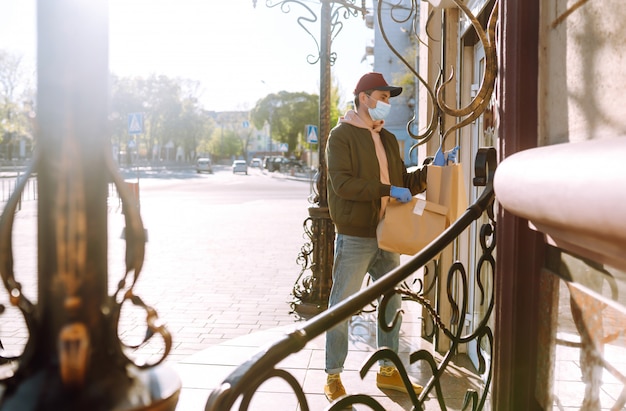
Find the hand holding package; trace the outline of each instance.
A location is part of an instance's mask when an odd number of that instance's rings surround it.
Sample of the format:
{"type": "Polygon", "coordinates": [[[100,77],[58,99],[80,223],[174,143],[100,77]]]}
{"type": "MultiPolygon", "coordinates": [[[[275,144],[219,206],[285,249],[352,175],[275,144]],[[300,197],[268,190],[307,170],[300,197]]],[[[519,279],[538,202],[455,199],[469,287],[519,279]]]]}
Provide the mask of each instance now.
{"type": "Polygon", "coordinates": [[[409,189],[402,187],[391,186],[390,192],[390,196],[394,198],[402,203],[406,203],[410,201],[411,201],[412,197],[413,197],[409,189]]]}

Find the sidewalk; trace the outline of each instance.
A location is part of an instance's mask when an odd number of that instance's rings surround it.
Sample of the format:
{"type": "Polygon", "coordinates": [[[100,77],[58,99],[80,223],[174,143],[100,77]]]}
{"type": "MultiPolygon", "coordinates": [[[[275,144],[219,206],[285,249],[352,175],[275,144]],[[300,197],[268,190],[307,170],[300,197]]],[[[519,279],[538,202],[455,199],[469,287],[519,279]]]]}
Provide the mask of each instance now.
{"type": "MultiPolygon", "coordinates": [[[[296,326],[285,326],[240,337],[205,350],[181,360],[174,366],[182,380],[183,387],[177,410],[182,411],[203,410],[209,395],[236,367],[285,334],[293,330],[296,326]]],[[[373,366],[362,381],[359,375],[359,370],[366,359],[376,350],[375,335],[375,314],[365,314],[353,317],[350,328],[349,352],[342,379],[348,393],[370,395],[387,411],[408,410],[413,408],[407,395],[389,390],[381,390],[376,387],[375,378],[378,366],[373,366]]],[[[299,352],[284,360],[278,367],[285,370],[295,377],[304,390],[310,410],[322,410],[330,405],[322,392],[326,376],[324,369],[324,335],[320,335],[299,352]]],[[[425,386],[432,373],[424,366],[408,365],[408,354],[422,348],[433,351],[428,342],[420,338],[421,322],[419,318],[419,308],[416,304],[403,302],[404,313],[401,335],[400,357],[408,369],[409,375],[417,382],[425,386]]],[[[271,379],[264,383],[254,396],[249,409],[256,411],[300,411],[294,391],[283,380],[271,379]]],[[[481,383],[467,367],[472,367],[461,357],[461,363],[451,367],[455,372],[442,378],[446,396],[446,402],[449,410],[461,410],[466,389],[479,387],[481,383]]],[[[426,411],[441,410],[432,392],[424,405],[426,411]]],[[[365,405],[355,405],[354,410],[371,410],[365,405]]]]}
{"type": "MultiPolygon", "coordinates": [[[[271,218],[294,216],[292,220],[280,221],[280,238],[272,236],[273,248],[283,251],[272,255],[258,247],[246,248],[244,255],[248,258],[258,260],[255,272],[262,272],[265,276],[265,285],[231,265],[227,268],[234,276],[228,284],[219,279],[222,294],[236,296],[225,300],[214,293],[211,311],[221,318],[207,318],[206,325],[188,326],[181,317],[168,321],[168,327],[180,343],[166,361],[178,372],[183,383],[177,411],[203,410],[210,393],[238,366],[272,342],[301,325],[297,317],[289,313],[290,307],[286,302],[300,267],[295,262],[296,252],[285,251],[295,244],[299,248],[303,243],[302,223],[306,214],[297,214],[298,205],[286,206],[273,212],[257,204],[254,211],[269,218],[262,223],[257,220],[255,230],[262,232],[266,229],[261,224],[271,225],[271,218]],[[216,343],[184,356],[193,346],[194,333],[200,333],[201,340],[216,343]],[[248,283],[245,289],[233,287],[240,277],[248,283]],[[212,323],[213,327],[208,336],[207,329],[212,323]],[[266,284],[271,279],[271,285],[266,284]]],[[[376,366],[361,381],[358,372],[365,359],[376,350],[375,337],[376,323],[374,314],[364,314],[353,319],[348,357],[343,379],[348,392],[369,394],[390,411],[412,409],[405,394],[389,391],[382,391],[375,386],[376,366]]],[[[292,374],[304,389],[310,409],[314,411],[325,409],[329,404],[323,393],[325,336],[321,335],[310,343],[300,352],[285,360],[280,366],[292,374]]],[[[289,386],[283,381],[272,379],[259,388],[249,409],[279,411],[297,410],[296,397],[289,386]]],[[[405,311],[402,328],[400,355],[407,366],[409,353],[421,348],[430,348],[429,344],[419,337],[421,330],[421,306],[405,301],[402,306],[405,311]]],[[[449,411],[460,410],[466,388],[471,381],[466,376],[466,368],[459,366],[457,377],[450,377],[450,386],[446,390],[449,411]]],[[[306,175],[293,175],[257,170],[268,178],[300,181],[305,188],[312,184],[306,175]]],[[[424,386],[430,376],[430,371],[411,366],[408,374],[424,386]]],[[[225,252],[228,245],[220,244],[224,250],[220,258],[226,260],[228,255],[242,255],[240,250],[234,249],[225,252]]],[[[151,226],[152,214],[147,205],[142,211],[147,228],[151,226]]],[[[432,397],[426,403],[428,411],[441,409],[432,397]]],[[[188,292],[179,291],[179,303],[192,299],[188,292]]],[[[157,308],[161,316],[166,316],[170,308],[162,303],[157,308]]],[[[150,267],[151,261],[147,259],[144,276],[157,274],[150,267]]],[[[158,234],[150,232],[150,247],[156,247],[157,238],[151,239],[158,234]]],[[[363,405],[353,409],[370,409],[363,405]]],[[[195,288],[199,288],[203,282],[198,282],[195,288]]],[[[192,265],[187,267],[191,271],[195,270],[192,265]]],[[[161,264],[158,271],[165,271],[161,264]]],[[[196,342],[198,348],[203,344],[196,342]]]]}
{"type": "MultiPolygon", "coordinates": [[[[307,215],[306,195],[310,183],[306,177],[265,172],[260,178],[301,179],[304,183],[294,184],[293,190],[303,190],[299,200],[282,200],[279,208],[272,202],[257,200],[244,205],[218,204],[208,206],[205,201],[183,191],[178,195],[147,190],[148,181],[142,180],[141,213],[148,235],[145,263],[135,292],[155,308],[174,338],[174,347],[165,362],[177,371],[182,381],[182,390],[177,411],[203,410],[209,395],[231,371],[263,347],[302,324],[290,311],[289,300],[293,284],[301,268],[295,260],[304,241],[302,224],[307,215]],[[271,241],[259,242],[258,234],[277,229],[271,241]],[[226,230],[236,232],[238,236],[215,236],[226,230]]],[[[369,394],[378,400],[386,410],[411,409],[404,394],[378,390],[375,384],[375,366],[362,382],[357,373],[362,363],[375,349],[375,321],[373,313],[354,318],[351,329],[350,350],[343,379],[348,392],[369,394]]],[[[37,210],[35,201],[24,203],[15,220],[13,245],[16,275],[30,298],[36,295],[37,210]]],[[[294,375],[304,389],[311,410],[321,410],[329,405],[323,394],[324,374],[324,336],[321,335],[279,366],[294,375]]],[[[115,287],[124,269],[125,241],[119,238],[125,222],[116,202],[109,203],[109,288],[115,287]]],[[[273,379],[262,385],[249,410],[297,410],[295,396],[285,382],[273,379]]],[[[401,358],[407,365],[409,352],[430,346],[419,337],[421,330],[421,307],[414,303],[403,302],[405,312],[401,337],[401,358]]],[[[22,318],[16,309],[7,305],[0,330],[4,344],[17,350],[26,342],[27,329],[14,319],[22,318]]],[[[457,374],[445,383],[449,410],[460,410],[467,382],[465,365],[459,365],[457,374]]],[[[121,338],[135,342],[145,333],[145,317],[139,315],[134,318],[124,318],[120,324],[121,338]]],[[[431,371],[411,366],[408,374],[424,386],[431,371]]],[[[159,356],[162,346],[149,344],[140,350],[140,354],[159,356]]],[[[440,410],[436,400],[428,399],[426,410],[440,410]]],[[[370,409],[358,405],[355,409],[370,409]]]]}

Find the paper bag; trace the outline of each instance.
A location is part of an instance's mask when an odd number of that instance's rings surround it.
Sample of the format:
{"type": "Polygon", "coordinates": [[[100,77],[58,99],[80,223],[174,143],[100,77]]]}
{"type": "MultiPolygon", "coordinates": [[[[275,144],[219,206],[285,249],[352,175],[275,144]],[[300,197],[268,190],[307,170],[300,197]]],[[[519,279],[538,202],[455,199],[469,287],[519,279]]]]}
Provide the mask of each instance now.
{"type": "Polygon", "coordinates": [[[443,166],[428,165],[427,180],[426,200],[446,207],[448,210],[446,227],[458,219],[458,217],[464,213],[468,206],[468,200],[464,180],[463,170],[461,164],[451,164],[443,166]]]}
{"type": "Polygon", "coordinates": [[[386,208],[385,214],[377,226],[377,237],[379,249],[409,255],[414,255],[427,245],[445,230],[446,224],[447,208],[420,198],[414,197],[409,203],[401,203],[396,200],[391,200],[386,208]]]}

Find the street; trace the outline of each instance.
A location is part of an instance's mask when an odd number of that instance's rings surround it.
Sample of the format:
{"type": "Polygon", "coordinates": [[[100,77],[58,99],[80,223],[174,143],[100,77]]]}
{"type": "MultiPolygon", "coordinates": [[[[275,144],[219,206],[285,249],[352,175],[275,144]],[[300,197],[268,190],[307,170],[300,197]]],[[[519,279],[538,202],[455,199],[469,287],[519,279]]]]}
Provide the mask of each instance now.
{"type": "MultiPolygon", "coordinates": [[[[173,336],[174,342],[170,360],[175,360],[232,338],[260,330],[293,323],[296,318],[289,314],[292,287],[300,271],[295,259],[304,242],[302,225],[308,214],[309,183],[278,178],[251,168],[248,175],[233,174],[229,168],[215,167],[214,174],[197,174],[192,170],[187,173],[159,173],[139,179],[142,220],[148,232],[145,263],[136,291],[147,302],[154,305],[173,336]]],[[[110,235],[110,256],[122,255],[125,242],[117,237],[115,228],[110,235]]],[[[119,277],[123,271],[123,257],[110,262],[110,279],[119,277]]],[[[145,329],[129,327],[126,335],[135,338],[142,336],[145,329]]],[[[123,228],[123,214],[109,213],[111,227],[115,221],[123,228]]],[[[109,282],[112,287],[118,280],[109,282]]]]}
{"type": "MultiPolygon", "coordinates": [[[[304,241],[302,224],[308,216],[310,182],[289,180],[283,175],[264,173],[259,169],[249,169],[248,175],[232,174],[230,167],[216,167],[214,174],[197,174],[192,167],[175,171],[159,170],[152,172],[126,173],[127,181],[139,182],[141,216],[148,235],[144,265],[134,292],[148,304],[153,306],[173,336],[173,346],[168,361],[175,361],[229,339],[257,331],[293,323],[297,318],[290,313],[291,289],[302,268],[295,262],[304,241]]],[[[36,206],[33,201],[16,214],[14,229],[14,252],[16,278],[24,283],[25,295],[36,301],[35,271],[36,267],[36,206]]],[[[110,197],[108,218],[109,289],[111,294],[124,274],[125,241],[120,237],[124,226],[124,218],[118,200],[110,197]]],[[[0,338],[9,352],[21,351],[27,335],[17,310],[9,305],[4,289],[0,301],[7,309],[0,327],[0,338]]],[[[120,336],[127,344],[137,344],[145,333],[145,313],[127,306],[123,309],[120,324],[120,336]]],[[[157,355],[163,348],[156,337],[153,342],[138,351],[142,355],[157,355]]]]}

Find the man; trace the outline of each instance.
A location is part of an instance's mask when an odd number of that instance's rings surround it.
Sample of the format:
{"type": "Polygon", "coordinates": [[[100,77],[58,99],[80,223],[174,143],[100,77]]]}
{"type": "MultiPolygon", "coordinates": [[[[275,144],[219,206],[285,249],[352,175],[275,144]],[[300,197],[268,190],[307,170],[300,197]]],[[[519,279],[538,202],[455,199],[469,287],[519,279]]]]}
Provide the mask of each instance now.
{"type": "MultiPolygon", "coordinates": [[[[329,301],[329,309],[354,293],[358,292],[367,273],[375,281],[399,265],[401,259],[398,254],[378,249],[376,229],[390,196],[402,202],[409,202],[413,195],[425,190],[427,167],[421,168],[412,173],[408,173],[401,157],[398,143],[394,135],[384,128],[384,119],[391,109],[389,99],[401,94],[402,88],[389,85],[380,73],[370,72],[361,77],[354,91],[356,109],[348,111],[335,128],[331,130],[326,150],[328,173],[328,196],[330,216],[336,228],[335,256],[332,277],[333,281],[329,301]]],[[[326,333],[326,365],[327,381],[324,388],[325,395],[331,402],[347,393],[340,379],[348,349],[348,322],[344,321],[326,333]]],[[[390,361],[383,360],[376,378],[378,388],[407,392],[398,371],[390,361]]],[[[398,352],[400,320],[391,331],[377,330],[377,345],[398,352]]],[[[389,322],[401,305],[401,297],[395,293],[388,307],[386,318],[389,322]]],[[[422,391],[422,386],[412,384],[416,395],[422,391]]]]}

